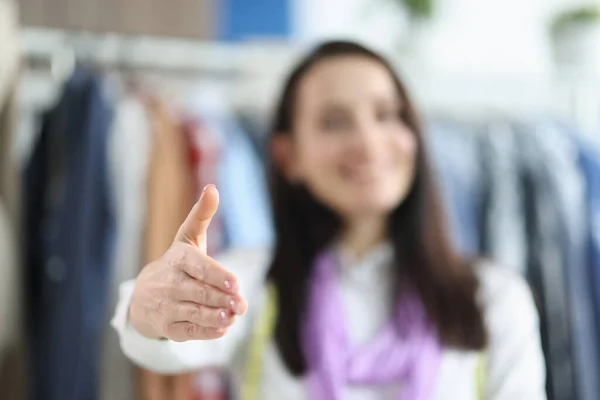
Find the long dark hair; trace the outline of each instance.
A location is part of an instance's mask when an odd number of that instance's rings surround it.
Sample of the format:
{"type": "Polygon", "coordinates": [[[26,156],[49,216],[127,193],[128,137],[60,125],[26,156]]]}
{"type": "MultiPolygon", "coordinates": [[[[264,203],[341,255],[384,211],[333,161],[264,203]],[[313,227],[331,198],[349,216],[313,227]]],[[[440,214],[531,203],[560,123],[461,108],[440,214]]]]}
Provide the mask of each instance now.
{"type": "MultiPolygon", "coordinates": [[[[482,314],[476,300],[477,280],[470,261],[461,259],[452,248],[440,199],[427,157],[422,130],[416,111],[408,97],[406,90],[387,61],[377,54],[355,43],[336,41],[322,44],[303,60],[291,73],[284,88],[272,127],[272,135],[292,135],[299,86],[307,72],[322,61],[340,56],[358,56],[370,59],[386,67],[393,78],[403,104],[402,119],[417,137],[416,175],[407,197],[390,215],[388,229],[394,252],[394,273],[395,289],[398,293],[404,285],[410,284],[418,291],[430,318],[435,325],[445,346],[466,349],[481,349],[486,345],[487,337],[482,314]]],[[[300,339],[301,326],[307,301],[309,276],[314,259],[339,233],[342,225],[339,217],[314,198],[303,185],[290,184],[275,165],[271,173],[271,188],[277,241],[268,278],[277,288],[279,313],[274,334],[279,351],[290,372],[297,376],[305,373],[306,365],[300,339]]]]}

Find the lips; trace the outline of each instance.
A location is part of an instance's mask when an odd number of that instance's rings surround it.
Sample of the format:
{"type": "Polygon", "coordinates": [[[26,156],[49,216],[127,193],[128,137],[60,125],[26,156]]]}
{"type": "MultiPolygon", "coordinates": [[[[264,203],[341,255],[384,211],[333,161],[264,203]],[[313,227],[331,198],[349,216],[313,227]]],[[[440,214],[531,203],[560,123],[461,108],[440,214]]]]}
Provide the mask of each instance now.
{"type": "Polygon", "coordinates": [[[378,180],[383,174],[386,168],[362,167],[357,168],[355,167],[341,167],[341,176],[346,180],[354,182],[363,184],[372,182],[378,180]]]}

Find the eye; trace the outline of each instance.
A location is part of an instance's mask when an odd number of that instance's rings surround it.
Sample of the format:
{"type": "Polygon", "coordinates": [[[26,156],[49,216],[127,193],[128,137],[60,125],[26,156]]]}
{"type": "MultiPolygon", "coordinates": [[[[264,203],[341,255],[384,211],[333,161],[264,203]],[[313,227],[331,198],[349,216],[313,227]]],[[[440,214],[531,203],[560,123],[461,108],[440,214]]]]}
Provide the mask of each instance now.
{"type": "Polygon", "coordinates": [[[351,127],[351,122],[349,117],[345,115],[337,113],[338,114],[333,114],[327,115],[323,118],[321,124],[323,129],[327,131],[342,131],[347,130],[351,127]]]}
{"type": "Polygon", "coordinates": [[[387,109],[382,109],[377,111],[377,115],[376,116],[378,121],[381,122],[396,122],[401,121],[401,110],[398,108],[385,108],[387,109]]]}

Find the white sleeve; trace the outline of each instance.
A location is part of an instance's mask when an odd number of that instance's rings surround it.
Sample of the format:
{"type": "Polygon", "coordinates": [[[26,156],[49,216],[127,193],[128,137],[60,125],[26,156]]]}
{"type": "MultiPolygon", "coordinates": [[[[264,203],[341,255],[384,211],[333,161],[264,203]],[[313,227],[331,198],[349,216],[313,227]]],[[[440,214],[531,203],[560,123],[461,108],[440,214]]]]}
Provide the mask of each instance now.
{"type": "Polygon", "coordinates": [[[128,311],[136,280],[125,281],[120,287],[119,299],[114,316],[111,323],[117,332],[119,337],[122,350],[127,357],[138,366],[161,374],[175,374],[209,366],[225,366],[229,364],[237,347],[247,334],[250,328],[250,317],[254,315],[253,308],[257,302],[252,300],[259,298],[263,284],[267,258],[263,253],[252,254],[244,252],[225,255],[220,261],[238,277],[241,288],[241,292],[248,302],[249,309],[246,315],[237,318],[236,322],[225,336],[216,340],[177,342],[166,340],[149,339],[140,334],[128,322],[128,311]]]}
{"type": "Polygon", "coordinates": [[[489,344],[486,361],[487,365],[485,380],[486,400],[512,400],[516,399],[539,400],[546,400],[545,381],[545,365],[541,342],[538,313],[530,290],[525,280],[515,273],[505,270],[496,269],[495,271],[486,273],[488,282],[483,285],[488,287],[486,303],[486,320],[489,331],[489,344]]]}

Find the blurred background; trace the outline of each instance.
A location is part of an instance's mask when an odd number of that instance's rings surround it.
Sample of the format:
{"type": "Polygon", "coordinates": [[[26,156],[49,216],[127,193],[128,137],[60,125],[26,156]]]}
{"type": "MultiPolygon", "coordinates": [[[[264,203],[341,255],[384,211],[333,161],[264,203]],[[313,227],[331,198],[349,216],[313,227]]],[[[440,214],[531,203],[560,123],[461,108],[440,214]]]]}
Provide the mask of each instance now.
{"type": "Polygon", "coordinates": [[[204,184],[216,182],[221,192],[221,210],[212,226],[208,253],[215,255],[233,246],[264,247],[273,242],[265,171],[270,114],[286,72],[297,59],[322,39],[353,39],[381,51],[393,62],[421,107],[456,244],[463,254],[484,254],[527,276],[538,303],[548,374],[548,396],[555,400],[600,399],[600,135],[600,2],[561,0],[0,0],[0,398],[10,400],[229,399],[227,374],[216,370],[165,378],[134,367],[119,351],[117,336],[108,325],[118,297],[118,282],[135,277],[142,266],[164,252],[204,184]]]}

